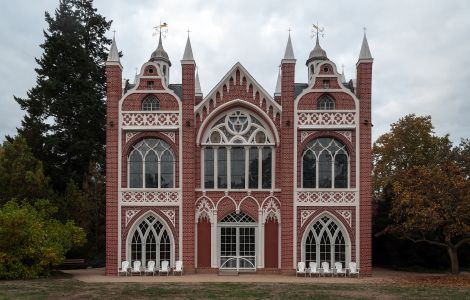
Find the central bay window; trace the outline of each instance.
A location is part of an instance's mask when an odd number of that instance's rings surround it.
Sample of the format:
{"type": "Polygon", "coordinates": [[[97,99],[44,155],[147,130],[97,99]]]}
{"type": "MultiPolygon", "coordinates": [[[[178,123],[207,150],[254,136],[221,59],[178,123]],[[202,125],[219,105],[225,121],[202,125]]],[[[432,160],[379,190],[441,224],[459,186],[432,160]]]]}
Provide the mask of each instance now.
{"type": "Polygon", "coordinates": [[[345,145],[336,139],[330,138],[318,138],[307,144],[302,156],[302,188],[348,188],[349,157],[345,145]]]}
{"type": "Polygon", "coordinates": [[[262,123],[257,118],[245,111],[241,110],[234,110],[218,120],[210,129],[202,143],[203,180],[202,185],[204,189],[273,189],[274,163],[274,151],[275,151],[273,139],[262,123]]]}
{"type": "Polygon", "coordinates": [[[169,144],[160,139],[152,138],[148,138],[136,143],[129,155],[128,160],[128,186],[131,188],[173,188],[174,186],[175,162],[173,153],[169,144]]]}

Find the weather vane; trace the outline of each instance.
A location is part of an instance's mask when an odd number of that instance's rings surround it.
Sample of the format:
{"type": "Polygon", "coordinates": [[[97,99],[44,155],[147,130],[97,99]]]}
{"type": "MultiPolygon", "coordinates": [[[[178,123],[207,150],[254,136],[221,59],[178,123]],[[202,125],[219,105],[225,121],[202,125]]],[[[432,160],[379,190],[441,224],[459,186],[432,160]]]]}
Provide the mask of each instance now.
{"type": "Polygon", "coordinates": [[[316,36],[320,36],[324,37],[324,27],[320,27],[317,21],[317,24],[312,24],[311,34],[312,32],[311,38],[315,37],[316,36]]]}
{"type": "Polygon", "coordinates": [[[166,34],[168,33],[168,24],[165,22],[162,23],[160,20],[160,24],[152,28],[154,29],[153,36],[156,36],[158,34],[163,37],[166,38],[166,34]]]}

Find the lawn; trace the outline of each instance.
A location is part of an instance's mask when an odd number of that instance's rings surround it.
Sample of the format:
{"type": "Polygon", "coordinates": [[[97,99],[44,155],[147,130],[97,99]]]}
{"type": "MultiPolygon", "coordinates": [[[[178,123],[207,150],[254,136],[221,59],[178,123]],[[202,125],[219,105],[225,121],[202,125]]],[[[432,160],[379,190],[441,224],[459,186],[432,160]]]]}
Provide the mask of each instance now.
{"type": "Polygon", "coordinates": [[[278,283],[274,284],[256,283],[86,283],[73,279],[66,275],[58,275],[45,279],[17,281],[0,281],[0,299],[131,299],[144,299],[148,298],[157,299],[424,299],[470,299],[470,279],[458,277],[449,277],[438,280],[434,279],[404,280],[396,283],[332,284],[300,284],[278,283]]]}

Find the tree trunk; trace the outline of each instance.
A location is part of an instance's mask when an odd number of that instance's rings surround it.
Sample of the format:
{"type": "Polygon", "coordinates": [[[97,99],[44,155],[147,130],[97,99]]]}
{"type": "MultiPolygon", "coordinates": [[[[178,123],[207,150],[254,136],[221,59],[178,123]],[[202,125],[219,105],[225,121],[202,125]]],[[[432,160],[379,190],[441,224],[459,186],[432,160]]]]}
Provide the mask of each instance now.
{"type": "Polygon", "coordinates": [[[451,270],[452,274],[458,274],[459,272],[459,264],[458,257],[457,248],[452,246],[448,246],[447,248],[449,256],[451,263],[451,270]]]}

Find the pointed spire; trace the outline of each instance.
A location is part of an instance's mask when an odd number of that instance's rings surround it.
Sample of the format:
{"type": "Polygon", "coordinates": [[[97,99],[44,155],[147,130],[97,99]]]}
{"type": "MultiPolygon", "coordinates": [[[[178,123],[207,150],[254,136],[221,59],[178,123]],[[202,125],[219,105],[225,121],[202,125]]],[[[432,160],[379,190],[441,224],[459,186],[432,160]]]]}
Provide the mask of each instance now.
{"type": "MultiPolygon", "coordinates": [[[[200,84],[200,82],[197,68],[196,70],[195,81],[195,96],[198,97],[202,97],[203,95],[200,84]]],[[[188,39],[189,41],[189,36],[188,39]]]]}
{"type": "Polygon", "coordinates": [[[279,68],[278,76],[275,90],[274,97],[281,96],[281,69],[279,68]]]}
{"type": "Polygon", "coordinates": [[[294,60],[295,62],[295,58],[292,45],[290,33],[290,29],[287,43],[283,60],[294,60]]]}
{"type": "Polygon", "coordinates": [[[359,60],[371,60],[373,59],[370,51],[366,35],[365,27],[364,29],[364,34],[361,48],[359,56],[359,60]]]}
{"type": "Polygon", "coordinates": [[[182,60],[187,61],[194,61],[191,44],[189,34],[188,35],[187,40],[185,48],[184,53],[182,60]]]}
{"type": "Polygon", "coordinates": [[[169,57],[167,53],[164,49],[162,43],[162,38],[161,29],[159,35],[159,40],[157,48],[153,53],[152,51],[151,57],[149,61],[156,61],[161,60],[167,62],[171,67],[171,61],[170,63],[169,57]]]}
{"type": "Polygon", "coordinates": [[[346,81],[344,70],[344,65],[342,65],[341,81],[343,83],[347,82],[346,81]]]}
{"type": "Polygon", "coordinates": [[[108,55],[107,62],[113,62],[120,63],[120,59],[119,54],[116,43],[115,38],[115,37],[113,34],[112,44],[110,48],[109,54],[108,55]]]}
{"type": "Polygon", "coordinates": [[[306,63],[307,67],[311,61],[318,60],[328,60],[327,55],[325,50],[321,48],[319,41],[319,37],[317,32],[316,39],[316,41],[314,49],[311,51],[308,59],[306,63]]]}

